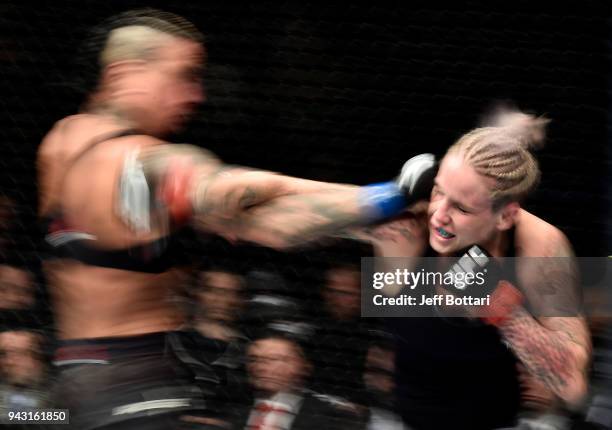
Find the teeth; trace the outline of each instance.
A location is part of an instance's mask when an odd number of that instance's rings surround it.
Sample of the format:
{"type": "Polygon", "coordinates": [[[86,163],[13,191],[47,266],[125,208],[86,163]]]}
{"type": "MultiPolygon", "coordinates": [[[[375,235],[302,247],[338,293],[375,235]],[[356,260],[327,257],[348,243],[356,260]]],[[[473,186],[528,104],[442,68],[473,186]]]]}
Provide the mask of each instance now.
{"type": "Polygon", "coordinates": [[[442,236],[445,238],[450,238],[454,236],[454,235],[448,232],[442,228],[437,228],[437,230],[440,234],[442,236]]]}

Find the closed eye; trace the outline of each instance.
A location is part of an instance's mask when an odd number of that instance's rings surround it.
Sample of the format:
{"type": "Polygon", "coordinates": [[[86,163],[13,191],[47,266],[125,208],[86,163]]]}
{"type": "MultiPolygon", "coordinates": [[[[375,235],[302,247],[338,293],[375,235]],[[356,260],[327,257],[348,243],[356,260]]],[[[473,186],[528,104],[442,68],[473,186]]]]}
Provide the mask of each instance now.
{"type": "Polygon", "coordinates": [[[465,208],[460,205],[455,205],[456,209],[460,212],[464,214],[472,214],[470,213],[472,212],[465,208]]]}

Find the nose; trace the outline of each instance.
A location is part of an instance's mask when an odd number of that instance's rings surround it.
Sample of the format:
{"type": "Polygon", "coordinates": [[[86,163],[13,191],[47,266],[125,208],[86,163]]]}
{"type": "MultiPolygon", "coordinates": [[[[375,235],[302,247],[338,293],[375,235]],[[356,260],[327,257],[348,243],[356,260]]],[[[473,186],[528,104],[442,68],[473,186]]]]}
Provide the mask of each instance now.
{"type": "Polygon", "coordinates": [[[441,200],[443,201],[436,202],[431,217],[434,224],[439,225],[447,225],[450,223],[451,219],[449,215],[449,203],[445,200],[441,200]]]}

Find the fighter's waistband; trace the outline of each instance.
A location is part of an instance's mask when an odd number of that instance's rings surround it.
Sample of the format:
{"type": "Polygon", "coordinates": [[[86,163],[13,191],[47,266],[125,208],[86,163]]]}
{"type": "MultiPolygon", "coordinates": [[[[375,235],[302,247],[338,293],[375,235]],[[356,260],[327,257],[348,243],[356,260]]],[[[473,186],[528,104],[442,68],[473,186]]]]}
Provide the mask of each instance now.
{"type": "Polygon", "coordinates": [[[180,332],[156,332],[147,334],[131,336],[61,340],[57,342],[53,360],[54,366],[62,366],[84,364],[109,364],[116,360],[154,354],[163,354],[166,350],[168,336],[172,334],[180,334],[180,332]]]}

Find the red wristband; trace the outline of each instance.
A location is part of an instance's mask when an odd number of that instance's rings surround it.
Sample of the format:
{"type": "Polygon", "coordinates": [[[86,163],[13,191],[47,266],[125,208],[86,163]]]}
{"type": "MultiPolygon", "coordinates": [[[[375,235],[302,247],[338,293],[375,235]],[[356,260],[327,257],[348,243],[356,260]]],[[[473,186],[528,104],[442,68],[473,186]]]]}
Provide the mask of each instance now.
{"type": "Polygon", "coordinates": [[[184,224],[190,219],[193,214],[193,208],[191,200],[190,192],[195,173],[194,165],[190,161],[182,159],[169,162],[167,170],[162,182],[158,190],[158,197],[167,208],[169,216],[173,223],[178,224],[184,224]]]}
{"type": "Polygon", "coordinates": [[[487,316],[482,318],[486,323],[498,327],[502,325],[508,318],[514,309],[522,303],[524,298],[522,293],[509,282],[504,280],[498,282],[498,285],[491,295],[490,299],[490,303],[487,307],[487,316]]]}

